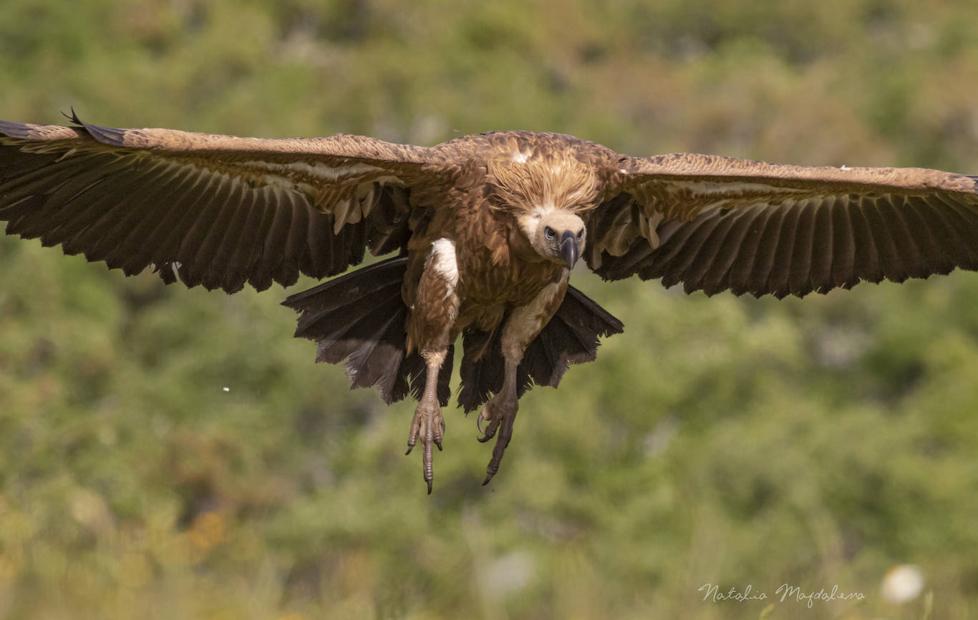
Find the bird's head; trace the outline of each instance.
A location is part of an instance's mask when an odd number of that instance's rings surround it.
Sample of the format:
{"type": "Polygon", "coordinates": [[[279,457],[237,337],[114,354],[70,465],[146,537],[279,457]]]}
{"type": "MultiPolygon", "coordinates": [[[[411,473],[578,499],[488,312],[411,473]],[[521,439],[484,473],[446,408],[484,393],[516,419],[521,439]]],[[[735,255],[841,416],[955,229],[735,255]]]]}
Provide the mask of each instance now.
{"type": "Polygon", "coordinates": [[[571,269],[583,253],[586,241],[586,228],[583,219],[569,210],[539,208],[518,218],[520,228],[526,236],[534,250],[543,258],[561,264],[571,269]]]}
{"type": "Polygon", "coordinates": [[[489,162],[489,169],[492,185],[491,204],[496,208],[513,213],[520,231],[536,254],[544,259],[572,268],[584,251],[587,233],[584,220],[579,214],[591,209],[599,197],[601,185],[593,167],[569,155],[559,153],[528,155],[519,150],[489,162]]]}

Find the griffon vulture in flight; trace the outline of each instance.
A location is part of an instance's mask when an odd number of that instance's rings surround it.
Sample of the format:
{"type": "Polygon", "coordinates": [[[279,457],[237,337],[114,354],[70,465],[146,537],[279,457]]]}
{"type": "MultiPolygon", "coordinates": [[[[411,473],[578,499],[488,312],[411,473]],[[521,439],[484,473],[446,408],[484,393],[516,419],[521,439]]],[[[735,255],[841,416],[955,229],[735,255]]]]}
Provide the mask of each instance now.
{"type": "Polygon", "coordinates": [[[631,157],[574,137],[549,133],[499,132],[462,137],[427,149],[349,135],[304,139],[253,139],[161,129],[117,129],[88,124],[73,116],[70,127],[0,122],[0,215],[8,232],[135,274],[151,267],[164,281],[234,292],[248,284],[261,291],[275,282],[289,287],[302,273],[319,279],[341,273],[371,255],[392,257],[289,297],[284,304],[300,313],[296,335],[317,341],[317,362],[345,363],[354,387],[375,386],[388,404],[412,394],[419,399],[407,439],[408,451],[421,443],[423,478],[432,490],[432,446],[442,447],[454,344],[462,336],[460,404],[467,412],[481,407],[482,442],[497,437],[485,481],[496,473],[512,434],[520,395],[534,383],[556,387],[569,364],[594,360],[599,337],[622,332],[622,323],[568,284],[578,259],[604,279],[660,279],[665,287],[681,283],[687,292],[796,296],[885,279],[896,281],[978,267],[978,197],[975,178],[926,169],[798,167],[694,154],[631,157]]]}

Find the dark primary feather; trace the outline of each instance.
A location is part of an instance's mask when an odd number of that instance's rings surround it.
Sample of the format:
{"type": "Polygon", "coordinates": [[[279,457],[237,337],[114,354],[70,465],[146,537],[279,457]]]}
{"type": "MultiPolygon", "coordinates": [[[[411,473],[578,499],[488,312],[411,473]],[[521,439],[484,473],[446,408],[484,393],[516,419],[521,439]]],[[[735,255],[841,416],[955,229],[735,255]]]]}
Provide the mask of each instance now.
{"type": "Polygon", "coordinates": [[[260,140],[165,130],[124,130],[83,123],[74,115],[75,127],[41,126],[0,121],[0,221],[5,220],[7,233],[40,239],[45,246],[61,244],[69,255],[79,253],[132,275],[152,266],[164,281],[235,292],[248,283],[260,291],[275,282],[290,286],[301,273],[318,278],[336,274],[363,260],[365,249],[384,254],[404,247],[409,236],[408,223],[411,207],[407,196],[410,184],[438,178],[440,172],[428,150],[353,136],[313,139],[260,140]]]}
{"type": "Polygon", "coordinates": [[[886,279],[897,281],[947,273],[955,268],[978,269],[978,200],[974,178],[922,169],[854,168],[814,168],[776,165],[700,155],[683,154],[632,161],[624,171],[623,192],[598,207],[595,217],[599,223],[627,217],[633,236],[617,252],[600,232],[587,259],[593,270],[608,280],[637,275],[644,279],[660,278],[665,286],[681,283],[687,292],[701,290],[710,295],[729,289],[736,294],[797,296],[886,279]],[[639,234],[641,218],[657,217],[656,238],[639,234]]]}

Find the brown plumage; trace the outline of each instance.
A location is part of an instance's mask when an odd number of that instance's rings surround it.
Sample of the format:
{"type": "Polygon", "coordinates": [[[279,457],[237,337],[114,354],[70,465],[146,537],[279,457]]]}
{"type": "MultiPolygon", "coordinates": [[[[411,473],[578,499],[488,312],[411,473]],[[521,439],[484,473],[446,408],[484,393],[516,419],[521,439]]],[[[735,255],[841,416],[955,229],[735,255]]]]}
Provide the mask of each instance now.
{"type": "Polygon", "coordinates": [[[681,282],[686,290],[799,296],[886,278],[895,281],[978,267],[978,197],[975,178],[925,169],[797,167],[691,154],[634,158],[573,137],[546,133],[502,132],[463,137],[431,148],[397,145],[359,136],[273,140],[201,134],[162,129],[115,129],[82,123],[76,116],[69,127],[0,122],[0,217],[9,233],[40,240],[132,274],[152,267],[164,281],[236,292],[247,283],[261,291],[274,282],[291,286],[301,273],[318,278],[339,274],[371,255],[398,255],[289,297],[284,304],[300,312],[296,335],[317,341],[317,362],[345,363],[354,387],[377,387],[387,403],[414,394],[419,400],[409,435],[408,450],[422,443],[424,477],[431,492],[433,446],[441,449],[455,343],[462,338],[460,405],[468,411],[482,407],[483,441],[497,437],[485,482],[495,475],[512,434],[519,396],[534,383],[556,387],[569,364],[594,360],[599,337],[621,332],[622,324],[569,284],[570,271],[579,257],[604,279],[659,278],[667,286],[681,282]]]}

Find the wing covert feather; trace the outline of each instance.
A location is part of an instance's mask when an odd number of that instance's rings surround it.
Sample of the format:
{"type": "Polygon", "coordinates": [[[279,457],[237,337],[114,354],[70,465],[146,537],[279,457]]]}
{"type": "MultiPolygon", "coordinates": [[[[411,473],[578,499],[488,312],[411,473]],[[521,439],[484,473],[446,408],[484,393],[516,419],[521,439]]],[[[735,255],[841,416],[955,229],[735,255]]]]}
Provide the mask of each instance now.
{"type": "MultiPolygon", "coordinates": [[[[852,286],[861,281],[902,280],[947,273],[956,268],[978,270],[978,194],[974,177],[918,168],[848,168],[789,166],[695,154],[676,154],[653,157],[617,159],[619,193],[597,208],[597,219],[604,208],[625,214],[620,204],[632,204],[646,221],[658,215],[657,235],[634,235],[630,246],[614,254],[600,235],[595,241],[596,250],[585,254],[591,268],[609,280],[638,275],[644,279],[660,278],[666,287],[682,282],[686,291],[704,290],[708,295],[730,289],[736,294],[798,296],[852,286]]],[[[643,223],[635,217],[618,225],[638,229],[643,223]]]]}
{"type": "Polygon", "coordinates": [[[431,149],[348,135],[303,139],[244,138],[161,129],[117,129],[84,123],[74,116],[72,127],[0,122],[0,220],[6,220],[6,233],[41,239],[43,245],[62,245],[67,253],[79,253],[132,275],[152,266],[168,284],[178,278],[186,284],[234,292],[249,283],[260,291],[274,283],[292,285],[301,273],[318,278],[333,275],[362,260],[368,239],[388,240],[370,249],[393,251],[407,242],[411,188],[424,186],[426,190],[451,182],[453,171],[446,157],[431,149]]]}

